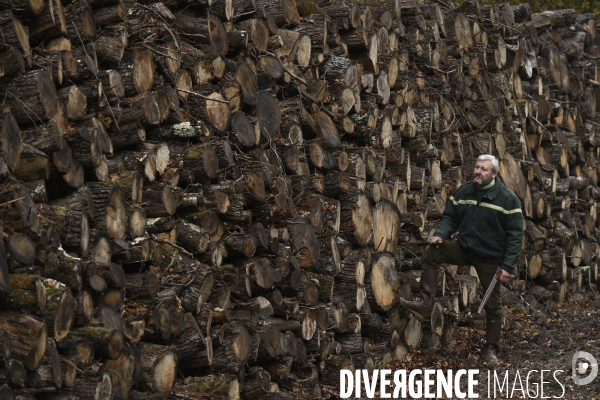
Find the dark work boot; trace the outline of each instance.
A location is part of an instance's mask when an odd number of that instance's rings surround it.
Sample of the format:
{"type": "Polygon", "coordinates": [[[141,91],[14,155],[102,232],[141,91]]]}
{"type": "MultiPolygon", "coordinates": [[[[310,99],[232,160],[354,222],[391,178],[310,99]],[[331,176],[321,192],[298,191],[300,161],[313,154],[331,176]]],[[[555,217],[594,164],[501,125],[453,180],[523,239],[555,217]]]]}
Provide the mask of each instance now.
{"type": "Polygon", "coordinates": [[[422,322],[430,318],[437,288],[437,282],[438,270],[423,270],[422,272],[420,284],[420,291],[421,301],[407,301],[400,297],[400,305],[413,314],[414,314],[417,319],[422,322]]]}
{"type": "Polygon", "coordinates": [[[484,348],[484,357],[486,362],[490,364],[496,364],[498,361],[498,354],[501,335],[502,317],[489,315],[487,318],[486,333],[486,344],[484,348]]]}

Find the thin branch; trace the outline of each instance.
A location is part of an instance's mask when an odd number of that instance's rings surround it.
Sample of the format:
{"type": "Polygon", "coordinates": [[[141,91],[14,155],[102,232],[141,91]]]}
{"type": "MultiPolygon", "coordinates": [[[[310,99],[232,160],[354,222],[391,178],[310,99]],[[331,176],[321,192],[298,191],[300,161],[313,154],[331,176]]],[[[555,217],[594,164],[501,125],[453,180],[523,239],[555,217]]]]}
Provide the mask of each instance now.
{"type": "Polygon", "coordinates": [[[178,61],[178,59],[174,57],[168,55],[149,46],[144,43],[141,43],[141,45],[154,53],[156,53],[165,57],[178,61]]]}
{"type": "MultiPolygon", "coordinates": [[[[33,113],[38,120],[43,124],[43,122],[41,118],[25,103],[19,99],[16,95],[11,92],[7,90],[6,93],[11,95],[14,98],[26,108],[33,113]]],[[[28,116],[32,121],[34,124],[35,126],[35,120],[28,115],[28,116]]]]}
{"type": "Polygon", "coordinates": [[[20,197],[15,199],[14,199],[1,204],[0,203],[0,207],[2,207],[9,204],[19,201],[23,199],[24,199],[24,197],[20,197]]]}
{"type": "Polygon", "coordinates": [[[228,100],[223,100],[211,98],[208,96],[206,96],[196,92],[187,90],[185,89],[179,89],[179,88],[175,90],[198,96],[207,100],[209,100],[222,103],[228,104],[231,102],[228,100]]]}
{"type": "Polygon", "coordinates": [[[255,14],[256,12],[256,10],[252,10],[247,12],[234,15],[231,19],[231,22],[235,22],[238,19],[245,16],[255,14]]]}
{"type": "Polygon", "coordinates": [[[172,37],[175,45],[178,51],[180,48],[179,44],[176,38],[174,33],[173,33],[169,27],[168,28],[164,22],[163,25],[163,26],[172,37]]]}
{"type": "Polygon", "coordinates": [[[286,66],[284,62],[281,62],[281,60],[275,54],[270,52],[266,52],[266,54],[271,56],[279,60],[282,66],[283,69],[295,79],[299,81],[305,85],[309,84],[302,78],[298,76],[286,66]]]}
{"type": "MultiPolygon", "coordinates": [[[[115,125],[119,132],[121,132],[118,121],[117,120],[112,108],[109,101],[104,90],[102,90],[102,94],[104,98],[109,105],[109,109],[115,123],[115,125]]],[[[72,20],[72,24],[74,28],[81,43],[85,53],[88,58],[88,60],[91,59],[83,42],[78,31],[77,27],[74,22],[72,20]]],[[[94,66],[93,71],[95,77],[98,82],[99,80],[97,73],[97,65],[94,66]]]]}
{"type": "Polygon", "coordinates": [[[320,107],[325,113],[331,117],[331,118],[336,119],[336,115],[325,107],[322,101],[318,100],[311,96],[299,87],[296,85],[297,89],[301,96],[307,99],[320,107]]]}

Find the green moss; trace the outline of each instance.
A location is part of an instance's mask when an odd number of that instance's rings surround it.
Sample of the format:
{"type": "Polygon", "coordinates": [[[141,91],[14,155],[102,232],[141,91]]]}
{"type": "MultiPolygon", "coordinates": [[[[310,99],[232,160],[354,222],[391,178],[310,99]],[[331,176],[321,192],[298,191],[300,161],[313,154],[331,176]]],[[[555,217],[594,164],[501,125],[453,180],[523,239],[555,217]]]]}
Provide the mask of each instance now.
{"type": "MultiPolygon", "coordinates": [[[[197,225],[201,225],[202,221],[202,219],[205,215],[210,214],[213,212],[209,210],[202,210],[195,212],[191,213],[187,213],[186,216],[187,221],[197,225]]],[[[192,207],[196,207],[197,209],[197,205],[188,204],[190,205],[184,205],[182,200],[182,204],[180,204],[180,207],[183,208],[191,209],[192,207]]]]}
{"type": "Polygon", "coordinates": [[[186,391],[200,393],[209,393],[213,395],[222,396],[226,396],[229,386],[226,377],[221,376],[217,375],[210,375],[202,377],[195,377],[188,383],[180,387],[186,391]]]}
{"type": "Polygon", "coordinates": [[[219,271],[221,274],[236,273],[237,271],[237,270],[233,264],[224,264],[219,267],[219,271]]]}
{"type": "Polygon", "coordinates": [[[46,294],[47,298],[54,298],[59,296],[63,293],[62,292],[56,285],[45,285],[46,287],[46,294]]]}
{"type": "Polygon", "coordinates": [[[143,344],[139,344],[140,350],[143,354],[147,355],[151,355],[156,358],[158,358],[159,357],[169,349],[167,346],[158,345],[156,344],[145,343],[143,344]]]}
{"type": "Polygon", "coordinates": [[[131,27],[131,23],[127,20],[118,24],[116,26],[123,27],[127,30],[129,30],[131,27]]]}
{"type": "Polygon", "coordinates": [[[106,342],[111,339],[113,334],[113,330],[102,327],[91,327],[87,326],[89,327],[85,327],[83,332],[86,337],[93,339],[97,339],[101,341],[106,342]]]}
{"type": "Polygon", "coordinates": [[[204,154],[204,146],[200,145],[195,145],[197,146],[191,146],[186,153],[184,158],[189,160],[190,159],[202,159],[202,158],[204,154]]]}
{"type": "Polygon", "coordinates": [[[11,274],[9,278],[12,288],[17,288],[35,290],[35,281],[41,277],[36,275],[18,274],[11,274]]]}
{"type": "Polygon", "coordinates": [[[177,252],[173,246],[167,245],[163,245],[162,247],[163,253],[163,257],[171,256],[172,258],[176,253],[177,255],[177,252]]]}
{"type": "Polygon", "coordinates": [[[300,17],[307,17],[313,14],[323,14],[323,12],[317,5],[313,0],[298,0],[296,4],[297,4],[297,9],[300,17]]]}
{"type": "Polygon", "coordinates": [[[12,289],[10,297],[5,299],[10,301],[14,306],[18,308],[22,308],[26,310],[35,310],[40,307],[38,307],[37,298],[33,292],[28,290],[16,289],[12,289]]]}

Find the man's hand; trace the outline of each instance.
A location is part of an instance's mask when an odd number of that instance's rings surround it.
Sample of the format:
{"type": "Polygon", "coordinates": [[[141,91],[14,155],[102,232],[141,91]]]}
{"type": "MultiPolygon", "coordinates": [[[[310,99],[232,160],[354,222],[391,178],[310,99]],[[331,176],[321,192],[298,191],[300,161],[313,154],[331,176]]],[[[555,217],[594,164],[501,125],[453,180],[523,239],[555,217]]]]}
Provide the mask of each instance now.
{"type": "Polygon", "coordinates": [[[501,273],[501,275],[498,280],[502,283],[502,284],[507,285],[509,284],[512,278],[512,276],[510,273],[503,269],[500,269],[501,273]]]}
{"type": "Polygon", "coordinates": [[[429,242],[431,244],[436,246],[436,248],[440,248],[438,247],[443,243],[443,239],[442,239],[439,237],[435,236],[431,238],[429,242]]]}

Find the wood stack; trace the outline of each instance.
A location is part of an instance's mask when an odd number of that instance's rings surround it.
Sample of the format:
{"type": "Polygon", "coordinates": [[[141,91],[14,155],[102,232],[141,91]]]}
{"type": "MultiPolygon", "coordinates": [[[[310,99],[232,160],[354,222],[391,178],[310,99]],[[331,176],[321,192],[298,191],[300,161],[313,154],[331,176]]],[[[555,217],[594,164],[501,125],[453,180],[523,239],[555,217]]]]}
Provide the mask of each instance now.
{"type": "Polygon", "coordinates": [[[501,178],[522,199],[527,225],[516,285],[539,302],[559,301],[598,282],[596,232],[600,225],[598,177],[600,142],[595,136],[600,123],[596,103],[599,88],[597,17],[566,10],[530,14],[528,5],[480,7],[472,0],[453,10],[439,2],[417,4],[391,0],[369,4],[283,0],[233,0],[144,2],[109,0],[33,0],[1,2],[0,94],[4,100],[0,160],[0,343],[0,398],[34,399],[193,399],[202,397],[292,399],[335,395],[340,369],[374,368],[404,357],[410,349],[435,347],[454,342],[457,324],[480,297],[478,278],[471,268],[447,266],[439,281],[438,297],[431,323],[422,324],[398,307],[398,299],[417,291],[423,242],[434,231],[450,193],[471,178],[475,156],[489,152],[501,158],[501,178]]]}

